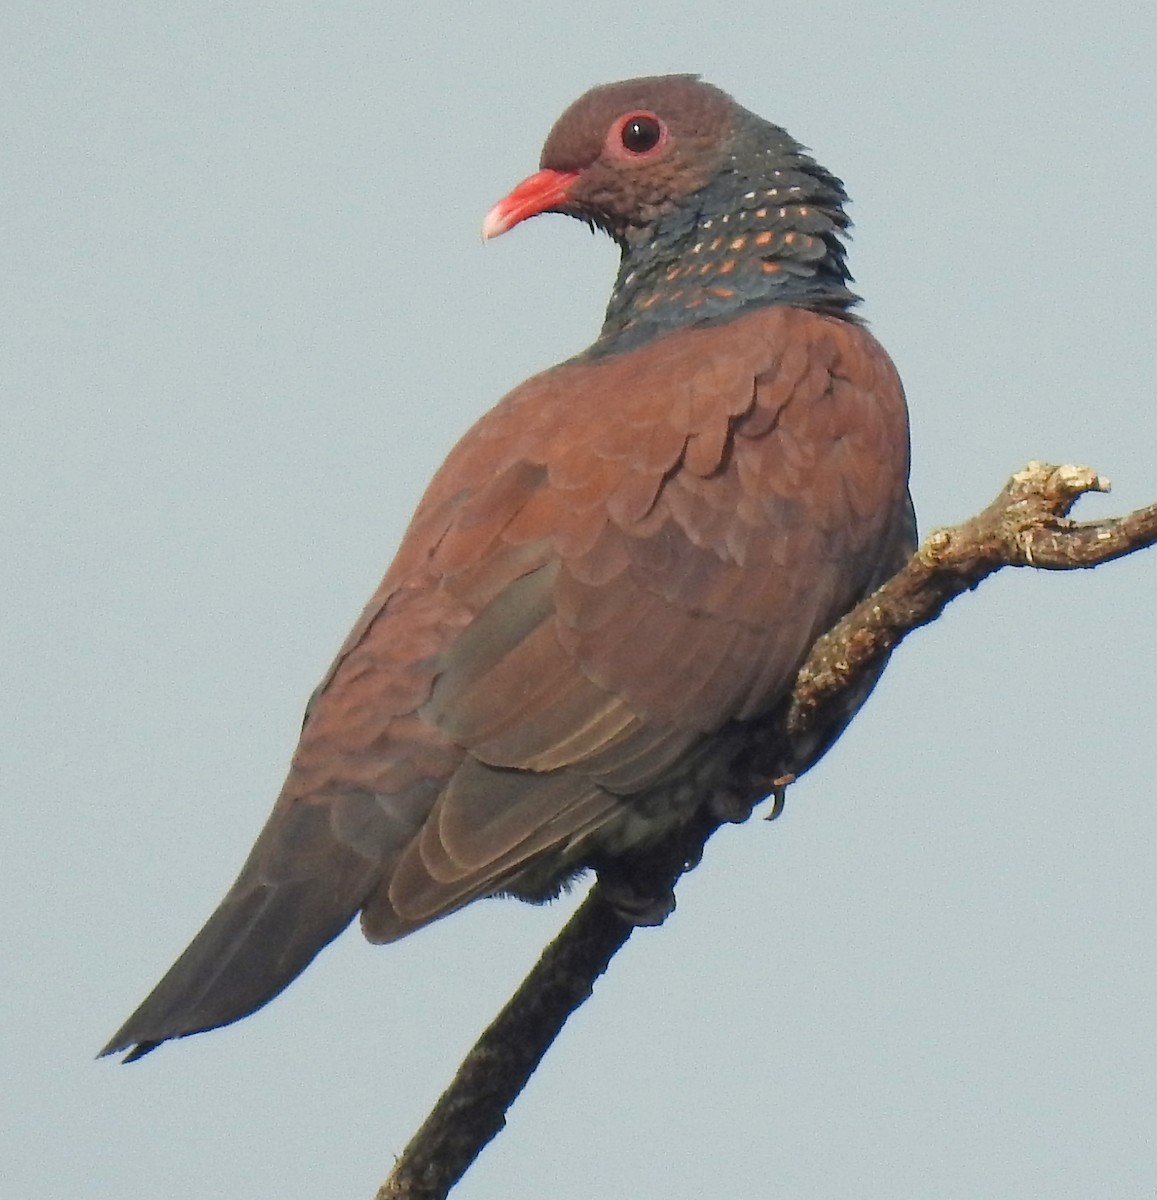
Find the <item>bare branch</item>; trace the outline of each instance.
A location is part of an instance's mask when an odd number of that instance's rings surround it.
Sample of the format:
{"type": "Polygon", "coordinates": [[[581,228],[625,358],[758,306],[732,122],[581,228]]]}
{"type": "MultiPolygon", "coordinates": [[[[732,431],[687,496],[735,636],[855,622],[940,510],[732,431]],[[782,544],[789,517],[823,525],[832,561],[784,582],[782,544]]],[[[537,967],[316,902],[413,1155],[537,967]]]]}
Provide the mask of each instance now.
{"type": "Polygon", "coordinates": [[[1032,463],[1011,477],[1000,494],[983,512],[956,527],[934,531],[906,566],[816,643],[797,679],[785,727],[794,736],[823,725],[823,714],[862,679],[910,632],[936,619],[949,602],[1004,566],[1015,566],[1051,570],[1085,569],[1157,543],[1157,503],[1116,519],[1081,524],[1069,520],[1067,514],[1081,495],[1108,491],[1110,484],[1088,468],[1032,463]]]}
{"type": "MultiPolygon", "coordinates": [[[[1087,468],[1033,463],[1011,477],[1002,492],[982,513],[958,526],[933,532],[905,567],[817,642],[796,681],[791,698],[769,721],[763,742],[768,748],[768,761],[748,765],[747,794],[736,803],[742,813],[787,782],[776,749],[843,720],[832,715],[872,678],[888,654],[909,632],[936,619],[949,602],[1006,565],[1060,571],[1089,568],[1157,543],[1157,503],[1117,519],[1077,524],[1067,514],[1082,494],[1109,491],[1109,483],[1087,468]]],[[[595,982],[633,931],[605,900],[597,884],[492,1024],[468,1053],[453,1081],[398,1160],[376,1200],[442,1200],[481,1151],[505,1125],[505,1115],[571,1013],[590,996],[595,982]]],[[[693,866],[722,818],[706,814],[658,864],[659,883],[673,886],[683,872],[693,866]]]]}
{"type": "Polygon", "coordinates": [[[602,901],[596,887],[545,952],[528,977],[464,1059],[454,1079],[400,1157],[390,1177],[377,1193],[377,1200],[425,1200],[446,1195],[482,1149],[505,1126],[505,1114],[572,1012],[590,996],[595,982],[632,930],[602,901]]]}

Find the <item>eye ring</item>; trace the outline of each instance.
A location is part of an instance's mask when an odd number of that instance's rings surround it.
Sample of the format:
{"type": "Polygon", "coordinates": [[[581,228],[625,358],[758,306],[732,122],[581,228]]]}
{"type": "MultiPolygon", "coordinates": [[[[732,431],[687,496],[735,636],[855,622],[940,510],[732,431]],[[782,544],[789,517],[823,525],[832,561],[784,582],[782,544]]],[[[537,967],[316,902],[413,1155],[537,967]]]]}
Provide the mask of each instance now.
{"type": "Polygon", "coordinates": [[[646,157],[659,151],[666,144],[668,136],[667,126],[655,113],[648,111],[637,111],[626,114],[615,123],[609,141],[619,153],[635,159],[646,157]]]}

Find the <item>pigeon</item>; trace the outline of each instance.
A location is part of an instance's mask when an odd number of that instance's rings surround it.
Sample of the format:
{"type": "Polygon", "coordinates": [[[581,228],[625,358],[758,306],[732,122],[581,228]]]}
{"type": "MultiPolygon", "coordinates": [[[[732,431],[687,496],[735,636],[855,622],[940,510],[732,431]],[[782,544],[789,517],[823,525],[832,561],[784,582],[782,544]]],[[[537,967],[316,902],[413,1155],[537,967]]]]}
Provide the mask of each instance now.
{"type": "MultiPolygon", "coordinates": [[[[283,990],[357,915],[370,942],[392,942],[482,897],[506,895],[541,903],[593,869],[623,916],[642,924],[662,919],[670,899],[632,892],[632,866],[712,806],[725,813],[744,763],[818,637],[903,565],[915,547],[906,402],[895,366],[856,313],[844,243],[849,224],[844,186],[788,134],[691,74],[598,85],[571,105],[550,130],[536,171],[492,208],[483,225],[489,239],[542,212],[571,215],[615,240],[622,258],[600,332],[587,350],[519,385],[467,431],[430,482],[388,570],[309,702],[286,782],[236,881],[184,953],[103,1050],[137,1059],[164,1041],[219,1027],[254,1012],[283,990]]],[[[831,727],[783,753],[799,772],[825,752],[875,682],[871,680],[831,727]]]]}

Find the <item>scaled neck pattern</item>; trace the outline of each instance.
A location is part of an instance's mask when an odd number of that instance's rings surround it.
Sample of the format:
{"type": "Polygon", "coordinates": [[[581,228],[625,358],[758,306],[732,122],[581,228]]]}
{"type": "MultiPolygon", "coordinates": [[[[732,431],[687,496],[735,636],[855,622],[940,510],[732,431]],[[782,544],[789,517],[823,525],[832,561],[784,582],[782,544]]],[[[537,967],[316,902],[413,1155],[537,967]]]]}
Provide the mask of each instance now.
{"type": "Polygon", "coordinates": [[[816,163],[785,131],[748,113],[733,139],[729,157],[710,182],[649,226],[629,232],[619,240],[623,257],[600,335],[583,357],[599,357],[633,348],[674,329],[729,318],[756,307],[779,304],[800,307],[846,317],[859,299],[847,286],[851,281],[841,236],[851,224],[843,209],[846,197],[842,182],[816,163]]]}

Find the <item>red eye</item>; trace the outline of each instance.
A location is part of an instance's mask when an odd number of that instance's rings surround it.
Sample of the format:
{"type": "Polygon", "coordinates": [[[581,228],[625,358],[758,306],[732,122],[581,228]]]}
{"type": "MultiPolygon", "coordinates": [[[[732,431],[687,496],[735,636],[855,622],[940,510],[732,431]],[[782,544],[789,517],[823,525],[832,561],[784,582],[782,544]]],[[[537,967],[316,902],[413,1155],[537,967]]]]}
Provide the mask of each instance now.
{"type": "Polygon", "coordinates": [[[638,156],[646,155],[660,147],[665,143],[667,136],[666,125],[652,112],[635,112],[621,118],[616,124],[618,139],[621,146],[629,155],[638,156]]]}

